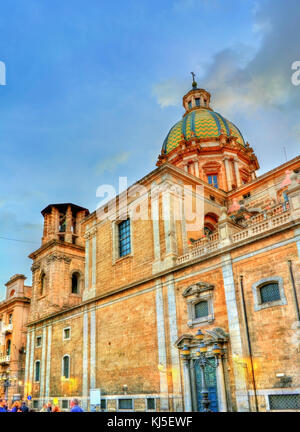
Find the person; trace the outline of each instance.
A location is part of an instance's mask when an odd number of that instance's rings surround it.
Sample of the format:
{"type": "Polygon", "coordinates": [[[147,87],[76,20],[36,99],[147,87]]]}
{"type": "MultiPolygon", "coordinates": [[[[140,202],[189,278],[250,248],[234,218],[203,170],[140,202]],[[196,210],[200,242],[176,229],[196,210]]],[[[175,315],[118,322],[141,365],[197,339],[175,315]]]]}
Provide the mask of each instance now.
{"type": "Polygon", "coordinates": [[[29,412],[29,410],[28,406],[27,406],[25,401],[23,401],[21,407],[21,412],[29,412]]]}
{"type": "Polygon", "coordinates": [[[52,411],[53,412],[60,412],[60,410],[58,406],[56,405],[55,405],[52,411]]]}
{"type": "Polygon", "coordinates": [[[47,412],[48,411],[47,406],[47,404],[45,403],[40,411],[41,412],[47,412]]]}
{"type": "Polygon", "coordinates": [[[20,412],[20,405],[18,401],[15,401],[12,406],[11,412],[20,412]]]}
{"type": "Polygon", "coordinates": [[[82,408],[79,406],[79,402],[78,399],[74,398],[71,401],[71,408],[70,412],[84,412],[82,408]]]}
{"type": "Polygon", "coordinates": [[[5,404],[5,400],[4,402],[1,398],[0,400],[0,412],[7,412],[7,410],[5,404]]]}
{"type": "Polygon", "coordinates": [[[50,401],[47,406],[47,412],[52,412],[52,405],[50,401]]]}

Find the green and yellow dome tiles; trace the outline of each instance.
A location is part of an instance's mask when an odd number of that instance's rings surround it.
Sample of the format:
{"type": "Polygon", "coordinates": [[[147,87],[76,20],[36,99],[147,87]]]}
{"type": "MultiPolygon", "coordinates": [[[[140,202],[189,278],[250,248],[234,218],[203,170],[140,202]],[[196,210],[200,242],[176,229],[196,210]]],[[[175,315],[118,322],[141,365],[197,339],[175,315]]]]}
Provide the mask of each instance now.
{"type": "Polygon", "coordinates": [[[199,109],[190,112],[171,128],[163,144],[163,153],[167,154],[178,146],[180,141],[183,139],[188,140],[193,137],[201,139],[217,138],[222,134],[228,137],[231,136],[235,136],[239,144],[245,146],[245,142],[241,133],[237,127],[218,113],[207,109],[199,109]]]}

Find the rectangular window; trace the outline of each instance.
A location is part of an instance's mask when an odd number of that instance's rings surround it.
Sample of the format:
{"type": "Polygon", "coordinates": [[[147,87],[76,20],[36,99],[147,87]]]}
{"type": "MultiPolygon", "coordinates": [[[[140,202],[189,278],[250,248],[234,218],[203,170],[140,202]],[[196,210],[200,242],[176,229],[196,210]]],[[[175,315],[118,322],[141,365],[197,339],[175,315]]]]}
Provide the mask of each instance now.
{"type": "Polygon", "coordinates": [[[206,301],[201,301],[195,304],[195,318],[203,318],[208,316],[209,314],[208,306],[208,302],[206,301]]]}
{"type": "Polygon", "coordinates": [[[13,315],[11,314],[9,314],[9,319],[8,323],[11,324],[12,324],[12,319],[13,315]]]}
{"type": "Polygon", "coordinates": [[[147,410],[155,410],[155,399],[153,398],[147,398],[147,410]]]}
{"type": "Polygon", "coordinates": [[[128,219],[118,224],[119,234],[119,257],[122,257],[127,255],[131,253],[131,242],[130,223],[130,219],[128,219]]]}
{"type": "Polygon", "coordinates": [[[119,409],[130,410],[134,409],[133,408],[133,400],[131,399],[120,399],[118,400],[119,404],[119,409]]]}
{"type": "Polygon", "coordinates": [[[200,98],[195,98],[195,102],[196,106],[200,106],[200,98]]]}
{"type": "Polygon", "coordinates": [[[63,339],[66,340],[70,339],[70,328],[65,328],[63,331],[63,339]]]}
{"type": "Polygon", "coordinates": [[[192,103],[191,100],[188,104],[189,109],[193,108],[192,107],[192,103]]]}
{"type": "Polygon", "coordinates": [[[70,375],[70,359],[68,355],[65,355],[63,358],[63,363],[62,367],[63,371],[63,377],[67,379],[69,379],[70,375]]]}
{"type": "Polygon", "coordinates": [[[300,408],[300,395],[298,394],[287,394],[283,395],[269,395],[269,400],[270,410],[299,410],[300,408]]]}
{"type": "Polygon", "coordinates": [[[209,175],[207,176],[208,182],[209,184],[216,188],[218,188],[218,179],[217,175],[209,175]]]}
{"type": "Polygon", "coordinates": [[[38,400],[34,400],[33,403],[33,408],[37,409],[39,406],[39,401],[38,400]]]}
{"type": "Polygon", "coordinates": [[[106,410],[106,399],[101,399],[101,410],[106,410]]]}
{"type": "Polygon", "coordinates": [[[277,283],[270,283],[261,287],[260,289],[261,303],[265,303],[275,301],[280,300],[280,292],[279,287],[277,283]]]}
{"type": "Polygon", "coordinates": [[[36,361],[35,366],[35,382],[39,382],[40,380],[40,361],[36,361]]]}
{"type": "Polygon", "coordinates": [[[69,407],[69,401],[67,400],[62,400],[62,409],[68,409],[69,407]]]}
{"type": "Polygon", "coordinates": [[[39,335],[36,339],[36,347],[40,347],[42,343],[42,337],[40,336],[39,335]]]}

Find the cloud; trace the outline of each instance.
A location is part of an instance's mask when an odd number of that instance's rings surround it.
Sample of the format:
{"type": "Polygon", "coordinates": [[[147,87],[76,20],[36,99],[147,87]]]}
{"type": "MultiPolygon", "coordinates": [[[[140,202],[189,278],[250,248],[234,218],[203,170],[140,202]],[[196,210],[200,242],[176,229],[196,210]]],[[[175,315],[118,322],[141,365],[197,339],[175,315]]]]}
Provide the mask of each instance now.
{"type": "MultiPolygon", "coordinates": [[[[300,60],[298,26],[300,19],[300,10],[298,0],[287,0],[283,3],[278,0],[264,0],[253,9],[253,17],[254,21],[253,28],[256,36],[260,38],[260,46],[255,52],[254,48],[238,45],[233,46],[218,52],[210,61],[202,77],[197,77],[203,86],[213,94],[212,106],[227,115],[243,111],[247,113],[256,111],[262,108],[284,110],[288,108],[293,109],[300,109],[300,87],[293,86],[291,82],[291,65],[293,61],[300,60]]],[[[181,100],[182,94],[181,85],[172,79],[154,85],[153,92],[157,98],[158,103],[163,107],[175,105],[175,101],[181,100]]]]}
{"type": "Polygon", "coordinates": [[[182,96],[186,91],[186,83],[182,81],[177,80],[172,78],[159,83],[155,84],[152,89],[153,94],[162,108],[170,106],[178,106],[181,100],[182,96]]]}
{"type": "Polygon", "coordinates": [[[114,172],[119,165],[126,163],[129,158],[130,154],[130,152],[124,152],[117,154],[114,156],[103,160],[97,164],[95,170],[97,175],[100,175],[106,172],[114,172]]]}

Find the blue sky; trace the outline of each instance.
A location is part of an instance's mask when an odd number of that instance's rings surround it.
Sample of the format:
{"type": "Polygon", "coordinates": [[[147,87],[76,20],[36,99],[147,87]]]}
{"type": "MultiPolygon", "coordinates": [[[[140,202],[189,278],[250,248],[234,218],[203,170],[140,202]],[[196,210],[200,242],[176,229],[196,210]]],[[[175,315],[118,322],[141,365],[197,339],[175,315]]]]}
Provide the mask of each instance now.
{"type": "Polygon", "coordinates": [[[300,87],[291,86],[291,61],[300,60],[298,25],[300,18],[298,1],[263,0],[259,2],[247,0],[116,0],[112,2],[93,0],[86,2],[75,0],[11,0],[1,5],[0,24],[0,61],[5,62],[7,70],[7,86],[0,86],[0,237],[22,240],[30,243],[0,239],[0,299],[4,292],[4,284],[14,273],[24,273],[31,282],[29,253],[39,246],[42,230],[42,218],[40,212],[47,204],[55,202],[73,202],[93,210],[97,207],[96,188],[103,183],[116,184],[119,176],[128,176],[128,182],[132,183],[153,169],[163,141],[169,129],[182,116],[181,97],[191,84],[190,71],[196,72],[198,84],[212,92],[212,106],[237,124],[258,155],[262,173],[284,162],[283,144],[290,159],[299,153],[300,130],[299,123],[300,87]]]}

